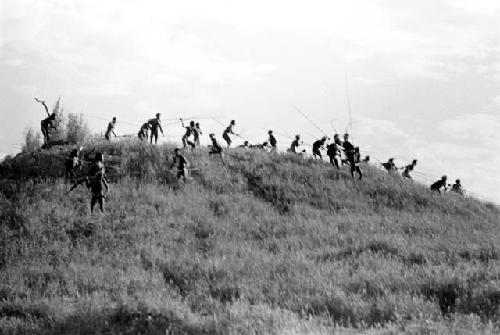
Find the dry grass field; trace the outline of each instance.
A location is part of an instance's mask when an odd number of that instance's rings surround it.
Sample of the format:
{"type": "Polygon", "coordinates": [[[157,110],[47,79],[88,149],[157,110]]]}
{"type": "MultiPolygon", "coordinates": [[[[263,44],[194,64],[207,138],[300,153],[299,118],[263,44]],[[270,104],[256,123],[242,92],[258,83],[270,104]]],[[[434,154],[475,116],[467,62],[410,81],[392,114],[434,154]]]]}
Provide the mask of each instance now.
{"type": "Polygon", "coordinates": [[[64,158],[71,149],[63,148],[26,154],[4,160],[0,165],[0,334],[496,334],[500,333],[500,245],[499,210],[493,205],[451,194],[432,194],[426,187],[387,174],[372,166],[364,165],[364,180],[353,182],[346,167],[338,171],[326,163],[290,155],[231,149],[223,165],[219,157],[209,157],[205,148],[184,153],[194,169],[187,183],[178,183],[169,168],[173,146],[153,147],[132,141],[116,143],[93,142],[83,145],[104,152],[111,188],[106,200],[106,212],[89,214],[89,193],[83,186],[68,194],[70,184],[64,180],[64,158]]]}

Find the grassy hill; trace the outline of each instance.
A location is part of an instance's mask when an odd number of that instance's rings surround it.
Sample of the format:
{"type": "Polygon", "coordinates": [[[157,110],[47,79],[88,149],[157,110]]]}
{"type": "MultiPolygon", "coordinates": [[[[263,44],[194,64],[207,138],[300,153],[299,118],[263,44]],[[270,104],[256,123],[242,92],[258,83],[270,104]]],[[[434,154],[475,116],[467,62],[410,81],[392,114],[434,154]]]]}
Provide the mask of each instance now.
{"type": "Polygon", "coordinates": [[[365,180],[353,182],[346,168],[338,172],[325,163],[289,155],[232,150],[224,166],[218,157],[209,157],[205,149],[185,153],[193,168],[191,181],[179,185],[168,168],[172,158],[172,146],[153,147],[134,142],[86,144],[104,152],[111,185],[104,213],[89,214],[89,193],[82,187],[66,195],[70,185],[63,180],[64,158],[70,148],[21,155],[4,161],[0,166],[0,334],[208,334],[231,333],[266,334],[356,334],[498,334],[500,327],[500,246],[499,211],[495,206],[451,194],[432,194],[423,186],[388,175],[371,166],[364,166],[365,180]]]}

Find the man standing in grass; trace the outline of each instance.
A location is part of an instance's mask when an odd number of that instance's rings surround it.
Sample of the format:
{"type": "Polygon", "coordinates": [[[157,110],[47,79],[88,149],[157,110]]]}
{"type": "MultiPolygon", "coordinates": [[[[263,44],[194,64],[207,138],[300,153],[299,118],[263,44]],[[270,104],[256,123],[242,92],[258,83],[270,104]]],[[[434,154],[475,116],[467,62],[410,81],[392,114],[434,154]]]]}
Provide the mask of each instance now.
{"type": "Polygon", "coordinates": [[[112,133],[115,137],[115,138],[117,137],[114,131],[114,129],[116,122],[116,117],[113,117],[112,121],[108,124],[107,131],[106,129],[105,136],[106,140],[110,141],[110,137],[112,133]]]}
{"type": "Polygon", "coordinates": [[[65,164],[65,173],[66,177],[69,181],[73,181],[75,179],[77,171],[81,166],[81,163],[79,159],[79,153],[82,149],[81,147],[80,150],[75,148],[71,151],[66,159],[65,164]]]}
{"type": "Polygon", "coordinates": [[[355,177],[355,173],[358,173],[359,179],[360,180],[362,180],[363,173],[360,167],[361,156],[359,151],[359,147],[355,147],[352,153],[348,157],[350,166],[350,170],[352,178],[354,179],[355,177]]]}
{"type": "Polygon", "coordinates": [[[181,153],[179,148],[174,149],[174,159],[171,166],[171,169],[175,167],[176,167],[177,171],[176,175],[178,179],[183,178],[185,182],[188,178],[188,172],[187,170],[189,166],[189,163],[181,153]]]}
{"type": "Polygon", "coordinates": [[[158,136],[159,136],[158,131],[159,129],[164,137],[164,133],[161,126],[160,115],[160,113],[157,113],[155,118],[148,120],[148,123],[151,130],[150,141],[151,145],[154,137],[155,143],[156,144],[157,144],[158,136]]]}
{"type": "Polygon", "coordinates": [[[298,149],[301,144],[300,137],[301,136],[297,134],[295,137],[294,141],[291,144],[290,149],[289,147],[288,152],[294,153],[296,154],[300,153],[298,151],[298,149]]]}
{"type": "Polygon", "coordinates": [[[105,173],[105,168],[103,162],[103,154],[99,152],[95,154],[94,162],[90,168],[87,176],[77,181],[71,188],[68,193],[75,189],[79,185],[85,183],[87,187],[91,192],[91,212],[92,214],[96,203],[99,203],[100,208],[103,213],[104,211],[104,199],[105,201],[104,187],[106,190],[106,194],[109,190],[109,185],[105,173]]]}

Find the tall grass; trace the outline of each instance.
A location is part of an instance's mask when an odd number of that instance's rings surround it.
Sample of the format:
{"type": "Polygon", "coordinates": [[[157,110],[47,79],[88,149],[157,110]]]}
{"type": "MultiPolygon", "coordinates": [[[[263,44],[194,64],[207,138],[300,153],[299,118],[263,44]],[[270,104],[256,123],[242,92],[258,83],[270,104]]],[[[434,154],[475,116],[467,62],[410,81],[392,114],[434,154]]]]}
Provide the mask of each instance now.
{"type": "Polygon", "coordinates": [[[194,168],[189,183],[179,184],[170,169],[172,146],[154,147],[135,142],[107,143],[97,141],[84,146],[104,152],[111,184],[104,214],[88,215],[89,194],[82,187],[67,195],[68,185],[62,181],[64,157],[69,149],[23,155],[2,163],[0,190],[0,329],[5,333],[47,334],[126,333],[180,334],[257,333],[349,333],[398,334],[440,333],[445,334],[498,333],[500,325],[500,260],[498,214],[497,208],[472,199],[431,193],[420,185],[389,176],[366,165],[364,181],[353,181],[346,169],[335,171],[327,164],[289,155],[233,150],[222,161],[202,149],[184,153],[194,168]]]}

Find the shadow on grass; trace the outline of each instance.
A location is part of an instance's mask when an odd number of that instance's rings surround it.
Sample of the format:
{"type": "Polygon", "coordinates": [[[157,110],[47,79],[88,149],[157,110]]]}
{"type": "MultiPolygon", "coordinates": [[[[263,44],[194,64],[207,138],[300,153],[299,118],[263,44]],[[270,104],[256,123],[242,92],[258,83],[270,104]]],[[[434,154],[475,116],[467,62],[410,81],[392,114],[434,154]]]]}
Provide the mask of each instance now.
{"type": "Polygon", "coordinates": [[[126,307],[110,310],[74,314],[59,320],[50,317],[40,307],[34,308],[28,308],[15,305],[0,308],[0,319],[11,318],[17,318],[23,321],[22,326],[10,328],[0,327],[0,334],[30,334],[37,335],[60,334],[70,334],[74,335],[83,334],[171,334],[220,334],[213,324],[206,325],[202,324],[191,324],[177,317],[171,312],[149,312],[145,309],[133,310],[126,307]]]}

